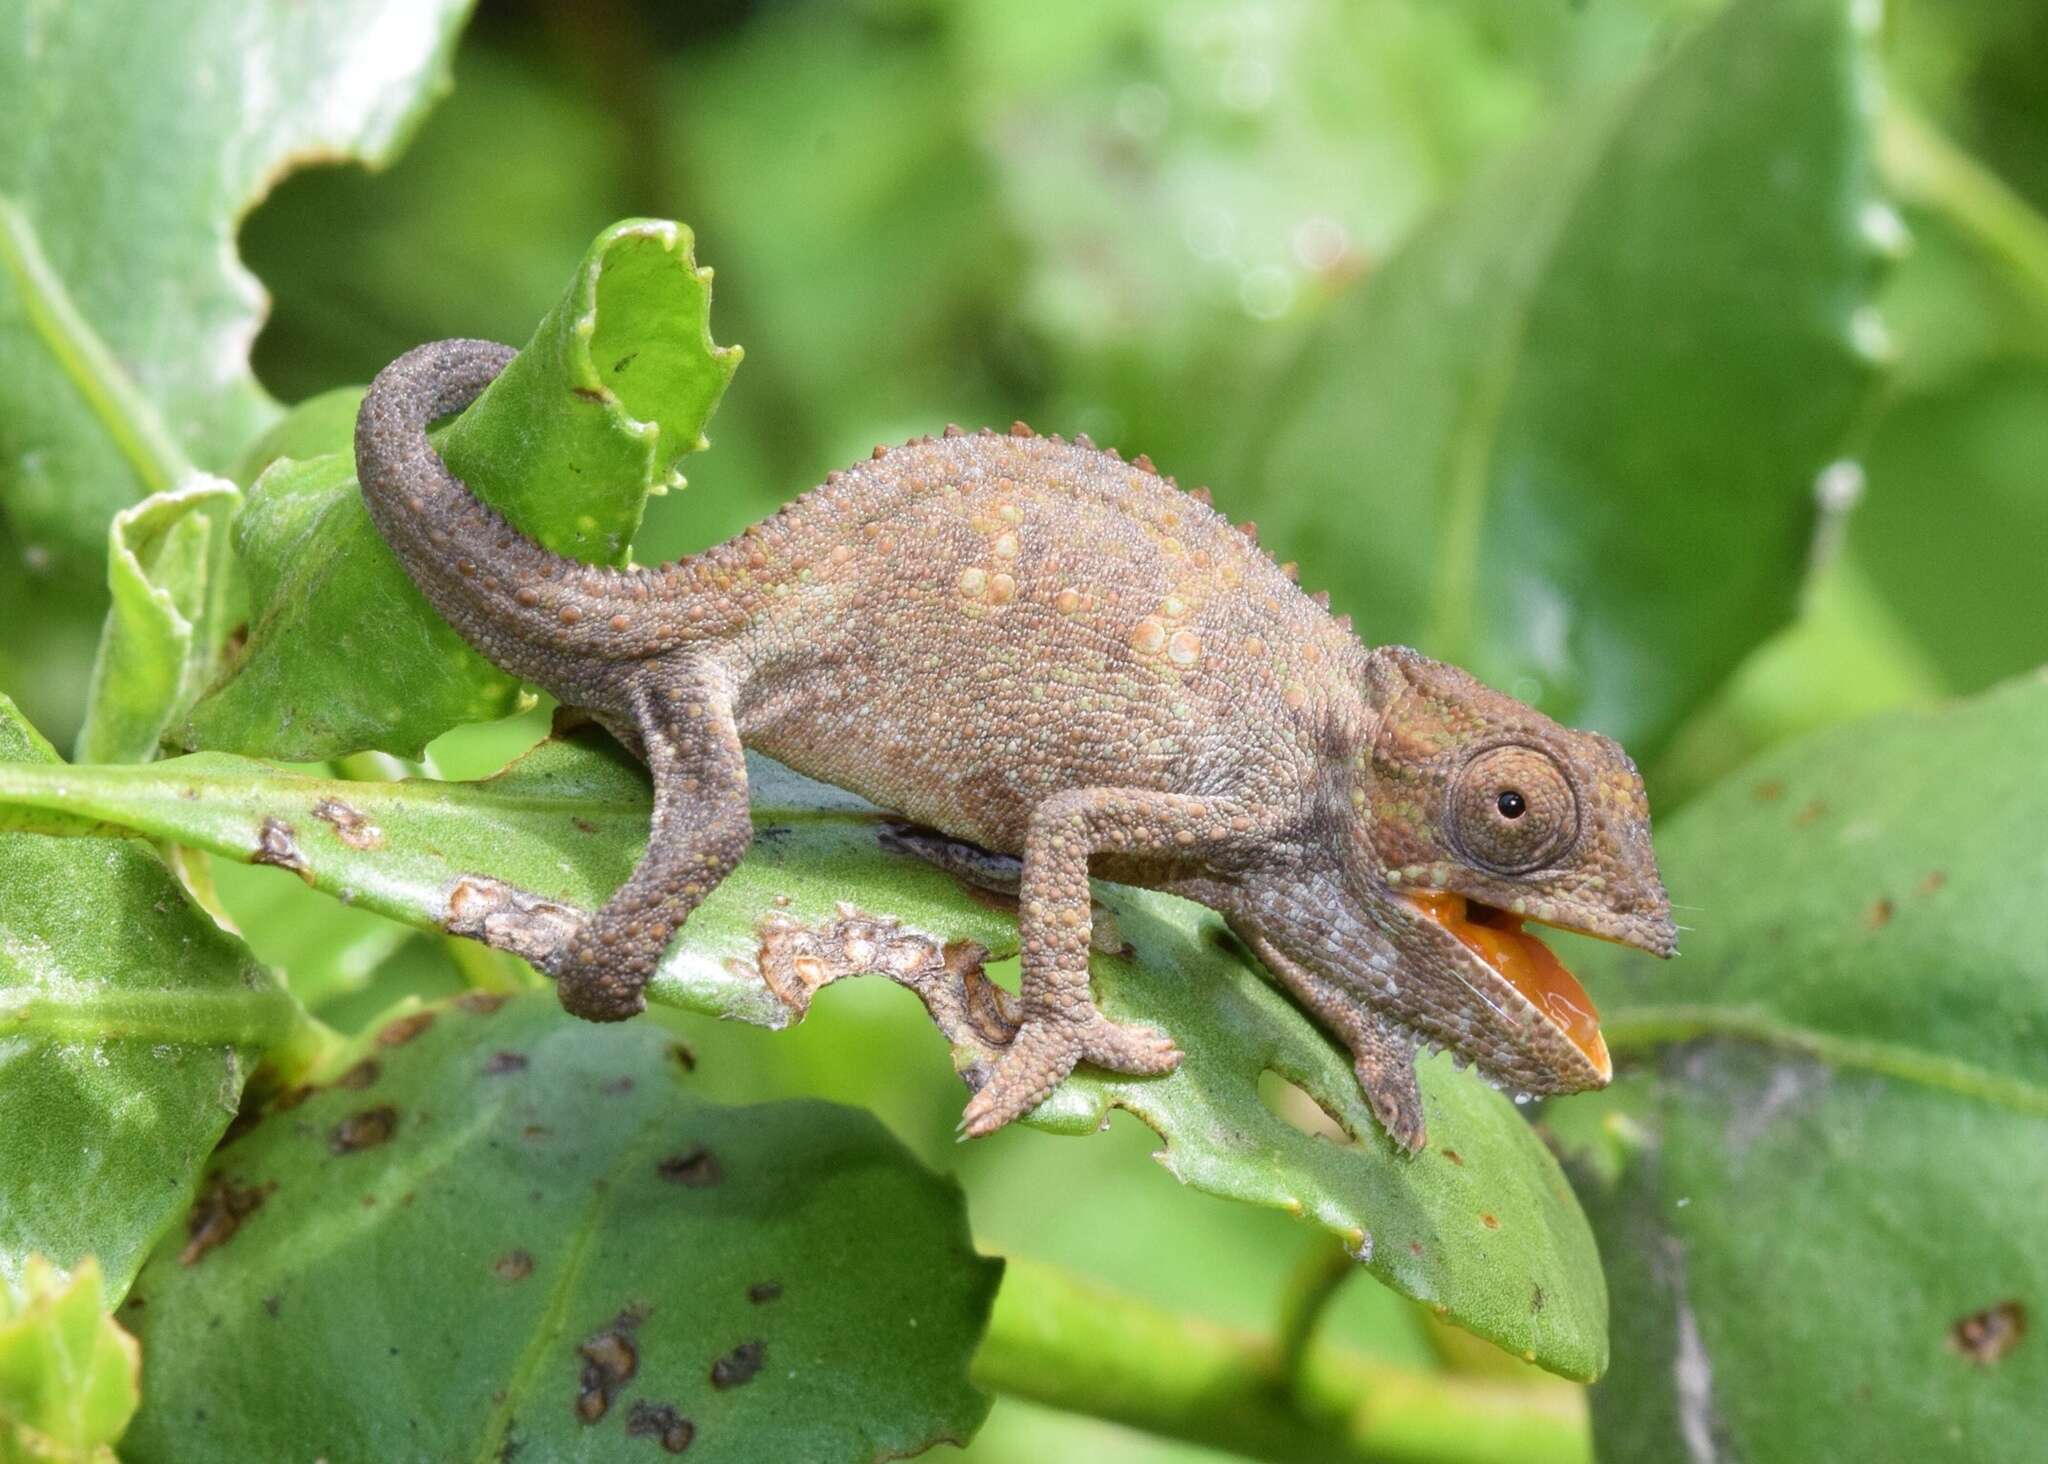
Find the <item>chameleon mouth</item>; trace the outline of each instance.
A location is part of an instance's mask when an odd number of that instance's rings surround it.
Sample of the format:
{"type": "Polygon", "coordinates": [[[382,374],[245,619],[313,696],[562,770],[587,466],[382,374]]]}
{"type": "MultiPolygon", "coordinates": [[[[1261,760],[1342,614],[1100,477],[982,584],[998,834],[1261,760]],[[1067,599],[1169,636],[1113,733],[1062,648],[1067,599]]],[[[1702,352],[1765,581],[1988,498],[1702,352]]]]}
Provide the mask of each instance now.
{"type": "Polygon", "coordinates": [[[1538,937],[1523,930],[1524,918],[1458,894],[1438,892],[1408,894],[1411,904],[1447,931],[1520,994],[1576,1047],[1604,1082],[1612,1077],[1611,1061],[1600,1030],[1597,1010],[1582,986],[1538,937]]]}

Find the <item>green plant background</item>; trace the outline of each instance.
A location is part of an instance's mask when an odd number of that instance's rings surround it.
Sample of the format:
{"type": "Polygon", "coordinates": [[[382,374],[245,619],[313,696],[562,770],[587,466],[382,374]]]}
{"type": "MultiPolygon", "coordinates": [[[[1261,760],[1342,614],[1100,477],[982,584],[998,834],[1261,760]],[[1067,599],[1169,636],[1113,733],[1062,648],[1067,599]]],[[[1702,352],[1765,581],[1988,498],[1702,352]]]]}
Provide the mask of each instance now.
{"type": "MultiPolygon", "coordinates": [[[[955,1146],[961,1087],[913,997],[875,979],[835,986],[789,1031],[751,1030],[720,960],[746,941],[755,891],[885,906],[1004,954],[1015,929],[932,875],[875,855],[860,814],[795,785],[764,801],[775,840],[665,973],[660,1021],[698,1065],[637,1117],[819,1097],[873,1111],[889,1132],[821,1122],[907,1197],[903,1243],[956,1244],[958,1180],[975,1246],[1011,1259],[974,1376],[996,1395],[975,1459],[1271,1457],[1802,1459],[1854,1437],[1863,1457],[2023,1457],[2048,1424],[2048,1288],[2034,1211],[2048,1139],[2048,969],[2024,922],[2048,874],[2039,667],[2048,650],[2048,15],[1995,0],[1482,0],[488,4],[353,3],[247,30],[227,0],[142,24],[9,0],[0,14],[0,645],[0,849],[0,983],[28,1032],[0,1055],[0,1165],[50,1199],[9,1219],[0,1266],[19,1283],[29,1250],[97,1250],[112,1304],[157,1247],[146,1339],[208,1329],[206,1271],[178,1265],[191,1195],[279,1184],[237,1246],[260,1268],[340,1244],[328,1169],[279,1147],[349,1069],[401,1001],[529,989],[518,961],[439,934],[432,860],[382,870],[312,809],[353,798],[396,845],[589,905],[632,859],[644,789],[599,747],[566,744],[512,785],[438,783],[496,773],[546,726],[421,608],[361,521],[342,448],[359,385],[408,345],[451,334],[534,343],[531,373],[462,421],[448,451],[545,538],[593,558],[664,559],[723,538],[872,446],[954,421],[1086,432],[1202,484],[1374,641],[1409,641],[1626,742],[1646,768],[1687,955],[1669,968],[1576,950],[1623,1069],[1615,1089],[1537,1114],[1580,1199],[1510,1104],[1431,1063],[1435,1169],[1397,1170],[1331,1128],[1357,1105],[1331,1052],[1178,909],[1109,897],[1138,952],[1105,994],[1201,1035],[1179,1087],[1077,1082],[1038,1127],[955,1146]],[[647,395],[593,408],[571,324],[584,311],[675,365],[647,395]],[[252,1074],[251,1105],[309,1079],[323,1090],[205,1160],[252,1074]],[[2012,1300],[2035,1322],[2008,1354],[1971,1358],[1955,1327],[2012,1300]],[[245,864],[286,799],[302,874],[245,864]],[[564,498],[549,467],[571,452],[605,462],[592,496],[564,498]],[[1560,1373],[1608,1377],[1587,1396],[1441,1321],[1430,1307],[1560,1373]],[[94,927],[110,908],[147,912],[147,942],[113,949],[94,927]],[[149,1173],[148,1198],[113,1225],[89,1197],[149,1173]],[[1175,1015],[1175,978],[1206,962],[1217,999],[1175,1015]],[[1335,1284],[1362,1229],[1383,1285],[1335,1284]],[[607,226],[637,216],[687,220],[690,236],[607,226]],[[1291,1394],[1271,1376],[1313,1325],[1291,1394]]],[[[146,1377],[134,1457],[172,1457],[203,1369],[146,1377]]],[[[54,1383],[17,1339],[0,1374],[0,1431],[42,1426],[54,1383]]],[[[953,1376],[894,1413],[920,1441],[970,1430],[977,1409],[953,1376]]],[[[935,1359],[972,1351],[990,1283],[964,1271],[935,1359]]],[[[409,1044],[384,1080],[414,1096],[498,1081],[397,1070],[461,1055],[409,1044]]],[[[492,1325],[574,1346],[605,1309],[492,1325]]],[[[487,1404],[440,1420],[466,1442],[510,1436],[487,1404]]],[[[115,1423],[65,1425],[79,1451],[118,1434],[115,1423]]],[[[238,1329],[269,1321],[255,1280],[238,1329]]]]}

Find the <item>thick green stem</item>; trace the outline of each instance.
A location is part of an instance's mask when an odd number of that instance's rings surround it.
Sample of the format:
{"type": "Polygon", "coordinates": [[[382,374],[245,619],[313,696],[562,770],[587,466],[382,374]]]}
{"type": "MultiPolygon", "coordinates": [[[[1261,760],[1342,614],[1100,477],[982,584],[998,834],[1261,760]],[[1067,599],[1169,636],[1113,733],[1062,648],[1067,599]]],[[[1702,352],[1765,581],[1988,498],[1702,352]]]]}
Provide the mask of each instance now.
{"type": "Polygon", "coordinates": [[[1164,1310],[1041,1263],[1011,1258],[974,1371],[978,1384],[1003,1394],[1263,1460],[1345,1464],[1581,1464],[1590,1456],[1582,1397],[1566,1384],[1523,1385],[1476,1381],[1383,1364],[1326,1348],[1304,1358],[1297,1387],[1286,1387],[1278,1341],[1164,1310]]]}
{"type": "Polygon", "coordinates": [[[1303,1365],[1317,1327],[1340,1286],[1359,1269],[1357,1261],[1332,1237],[1318,1234],[1298,1262],[1283,1291],[1277,1325],[1276,1349],[1278,1373],[1290,1391],[1299,1391],[1303,1365]]]}
{"type": "Polygon", "coordinates": [[[1896,100],[1887,108],[1880,135],[1880,159],[1886,183],[1904,199],[1943,213],[1989,253],[2003,262],[2038,295],[2048,300],[2048,222],[1990,170],[1953,143],[1936,126],[1896,100]]]}

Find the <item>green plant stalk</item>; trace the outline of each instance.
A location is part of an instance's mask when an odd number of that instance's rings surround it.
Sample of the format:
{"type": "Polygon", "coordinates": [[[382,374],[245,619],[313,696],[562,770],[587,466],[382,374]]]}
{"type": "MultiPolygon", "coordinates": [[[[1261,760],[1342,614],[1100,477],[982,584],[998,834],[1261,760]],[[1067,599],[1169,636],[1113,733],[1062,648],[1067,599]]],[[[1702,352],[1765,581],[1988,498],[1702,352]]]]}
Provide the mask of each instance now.
{"type": "Polygon", "coordinates": [[[1591,1457],[1581,1393],[1565,1384],[1524,1385],[1474,1381],[1398,1367],[1327,1349],[1303,1359],[1297,1387],[1288,1389],[1279,1341],[1152,1306],[1046,1264],[1012,1257],[973,1368],[977,1384],[998,1393],[1267,1461],[1348,1461],[1352,1464],[1581,1464],[1591,1457]]]}
{"type": "Polygon", "coordinates": [[[1886,109],[1880,132],[1879,158],[1885,182],[1903,198],[1945,214],[1992,255],[2005,263],[2034,293],[2048,300],[2048,222],[2008,185],[1911,108],[1894,100],[1886,109]]]}
{"type": "Polygon", "coordinates": [[[1282,1291],[1277,1322],[1276,1354],[1279,1374],[1291,1392],[1299,1390],[1303,1366],[1317,1328],[1341,1285],[1360,1268],[1352,1256],[1329,1236],[1317,1236],[1301,1256],[1282,1291]]]}

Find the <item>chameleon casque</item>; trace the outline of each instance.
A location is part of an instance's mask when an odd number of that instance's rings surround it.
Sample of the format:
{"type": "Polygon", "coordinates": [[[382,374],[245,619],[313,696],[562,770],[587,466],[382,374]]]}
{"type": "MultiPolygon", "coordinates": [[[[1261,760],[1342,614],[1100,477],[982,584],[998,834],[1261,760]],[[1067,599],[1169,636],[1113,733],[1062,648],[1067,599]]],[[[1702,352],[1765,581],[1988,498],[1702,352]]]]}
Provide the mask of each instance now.
{"type": "Polygon", "coordinates": [[[487,659],[597,719],[647,764],[655,787],[650,845],[626,884],[547,961],[568,1011],[601,1022],[633,1016],[670,937],[750,846],[745,746],[994,854],[1020,857],[1021,1027],[962,1118],[967,1134],[985,1134],[1032,1109],[1081,1061],[1129,1074],[1165,1073],[1181,1058],[1168,1035],[1104,1017],[1090,993],[1091,874],[1189,897],[1217,911],[1295,997],[1349,1046],[1362,1089],[1393,1140],[1413,1152],[1425,1139],[1415,1048],[1446,1047],[1507,1088],[1544,1095],[1604,1086],[1612,1071],[1590,1000],[1522,921],[1534,920],[1671,955],[1677,934],[1654,861],[1644,787],[1631,760],[1607,737],[1568,729],[1460,671],[1400,647],[1367,648],[1237,527],[1138,459],[1016,429],[914,440],[837,474],[736,538],[669,566],[617,570],[566,559],[532,542],[455,479],[427,441],[426,425],[471,403],[514,355],[503,345],[458,339],[421,346],[385,368],[362,401],[354,439],[361,486],[375,524],[431,604],[487,659]]]}

